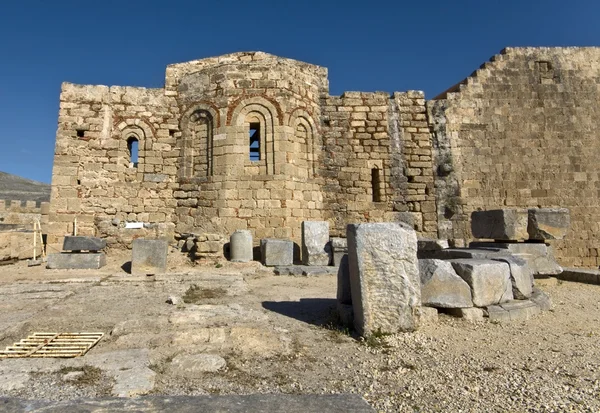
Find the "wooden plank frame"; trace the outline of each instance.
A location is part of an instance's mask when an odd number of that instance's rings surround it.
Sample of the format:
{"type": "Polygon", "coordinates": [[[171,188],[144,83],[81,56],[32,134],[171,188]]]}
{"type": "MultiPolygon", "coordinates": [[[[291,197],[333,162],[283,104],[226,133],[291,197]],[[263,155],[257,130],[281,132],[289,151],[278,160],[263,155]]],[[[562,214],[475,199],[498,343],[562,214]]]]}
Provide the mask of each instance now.
{"type": "Polygon", "coordinates": [[[24,358],[28,357],[39,358],[48,358],[52,357],[63,358],[69,358],[82,356],[103,338],[104,332],[62,333],[36,332],[19,342],[7,347],[4,351],[0,351],[0,358],[24,358]]]}

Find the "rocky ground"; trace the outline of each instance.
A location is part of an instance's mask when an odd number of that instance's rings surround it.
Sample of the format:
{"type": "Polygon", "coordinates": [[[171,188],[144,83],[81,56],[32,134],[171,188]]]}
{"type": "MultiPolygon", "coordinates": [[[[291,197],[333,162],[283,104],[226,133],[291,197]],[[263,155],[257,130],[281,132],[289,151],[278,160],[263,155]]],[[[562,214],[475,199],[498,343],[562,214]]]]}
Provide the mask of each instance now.
{"type": "Polygon", "coordinates": [[[168,275],[149,277],[132,277],[121,268],[128,257],[111,254],[108,266],[99,271],[59,271],[27,266],[23,263],[0,267],[0,347],[7,346],[36,331],[65,332],[102,331],[106,335],[87,355],[74,359],[0,359],[0,395],[57,400],[114,395],[166,394],[173,395],[275,393],[309,394],[355,393],[364,397],[377,411],[600,411],[600,286],[538,279],[537,284],[553,298],[554,309],[526,322],[508,324],[470,323],[444,315],[418,332],[360,339],[338,325],[335,310],[336,277],[331,275],[308,277],[277,276],[258,264],[211,263],[195,267],[172,255],[168,275]]]}

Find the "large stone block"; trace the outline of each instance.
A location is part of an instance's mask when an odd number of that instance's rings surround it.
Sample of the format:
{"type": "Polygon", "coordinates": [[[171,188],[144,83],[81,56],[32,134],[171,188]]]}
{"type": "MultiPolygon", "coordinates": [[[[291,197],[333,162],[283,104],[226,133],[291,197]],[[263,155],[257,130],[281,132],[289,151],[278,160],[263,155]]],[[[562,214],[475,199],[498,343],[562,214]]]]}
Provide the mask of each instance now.
{"type": "Polygon", "coordinates": [[[253,260],[253,240],[251,231],[247,230],[237,230],[230,236],[230,260],[233,262],[249,262],[253,260]]]}
{"type": "Polygon", "coordinates": [[[47,268],[52,269],[98,269],[106,265],[106,258],[105,254],[100,252],[101,253],[57,253],[49,254],[47,258],[47,268]]]}
{"type": "Polygon", "coordinates": [[[132,247],[131,273],[134,275],[144,275],[162,273],[166,272],[167,266],[168,242],[163,240],[134,239],[132,247]]]}
{"type": "Polygon", "coordinates": [[[536,240],[563,239],[570,228],[570,211],[566,208],[536,208],[528,210],[528,229],[529,239],[536,240]]]}
{"type": "Polygon", "coordinates": [[[427,306],[443,308],[465,308],[473,306],[471,290],[468,284],[460,277],[456,273],[451,262],[434,259],[419,259],[419,266],[421,285],[421,304],[427,306]]]}
{"type": "Polygon", "coordinates": [[[527,261],[520,257],[516,256],[493,258],[493,260],[508,263],[510,270],[510,276],[514,298],[521,300],[529,298],[532,294],[534,281],[533,272],[527,261]]]}
{"type": "Polygon", "coordinates": [[[268,266],[287,266],[293,264],[293,242],[289,240],[266,238],[268,239],[261,239],[261,256],[263,265],[268,266]]]}
{"type": "Polygon", "coordinates": [[[349,269],[355,328],[360,335],[369,335],[377,331],[386,332],[412,331],[418,327],[418,311],[421,303],[420,290],[420,280],[417,255],[417,241],[416,232],[407,225],[400,223],[370,223],[368,224],[351,224],[347,226],[348,252],[349,269]]]}
{"type": "Polygon", "coordinates": [[[477,238],[500,240],[527,240],[529,236],[527,231],[528,223],[528,213],[526,209],[504,209],[484,211],[476,211],[471,214],[471,228],[473,236],[477,238]]]}
{"type": "Polygon", "coordinates": [[[325,221],[302,221],[302,260],[304,265],[308,265],[325,266],[330,264],[331,258],[331,253],[329,245],[329,223],[325,221]]]}
{"type": "Polygon", "coordinates": [[[512,286],[510,279],[510,269],[507,263],[488,260],[480,260],[460,259],[450,261],[457,274],[469,284],[472,294],[473,304],[478,307],[483,307],[508,301],[513,299],[512,286]]]}
{"type": "Polygon", "coordinates": [[[474,248],[502,248],[508,250],[512,255],[516,255],[525,260],[531,269],[534,275],[556,275],[562,273],[562,267],[557,263],[553,252],[553,248],[543,243],[501,243],[479,242],[473,242],[469,245],[474,248]]]}
{"type": "Polygon", "coordinates": [[[106,247],[106,240],[101,238],[96,237],[78,236],[65,236],[63,243],[63,251],[79,251],[83,250],[92,251],[100,251],[106,247]]]}

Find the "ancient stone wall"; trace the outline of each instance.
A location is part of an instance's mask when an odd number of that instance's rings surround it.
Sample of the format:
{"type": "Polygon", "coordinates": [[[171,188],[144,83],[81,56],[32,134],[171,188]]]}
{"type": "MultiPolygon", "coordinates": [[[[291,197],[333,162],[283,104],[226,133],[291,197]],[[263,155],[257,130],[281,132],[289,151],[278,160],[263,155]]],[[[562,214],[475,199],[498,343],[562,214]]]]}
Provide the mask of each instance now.
{"type": "Polygon", "coordinates": [[[34,222],[38,221],[45,227],[48,221],[49,206],[48,202],[25,201],[17,200],[6,200],[0,199],[0,227],[3,225],[16,226],[20,226],[24,228],[32,229],[34,222]]]}
{"type": "Polygon", "coordinates": [[[430,121],[435,135],[437,211],[441,238],[470,239],[469,219],[471,212],[480,209],[494,209],[508,206],[537,207],[565,207],[571,210],[572,229],[565,240],[553,242],[562,265],[598,266],[600,213],[598,185],[599,180],[596,153],[599,148],[596,131],[600,118],[600,48],[508,48],[485,64],[464,82],[428,104],[430,121]]]}

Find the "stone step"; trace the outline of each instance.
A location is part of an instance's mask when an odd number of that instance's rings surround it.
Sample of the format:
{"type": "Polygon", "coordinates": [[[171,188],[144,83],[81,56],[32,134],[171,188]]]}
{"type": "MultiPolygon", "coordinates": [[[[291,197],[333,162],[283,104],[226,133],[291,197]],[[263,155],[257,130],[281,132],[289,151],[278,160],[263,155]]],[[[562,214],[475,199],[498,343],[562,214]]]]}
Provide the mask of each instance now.
{"type": "Polygon", "coordinates": [[[540,307],[535,303],[529,300],[513,300],[508,302],[497,305],[494,305],[486,307],[490,321],[503,322],[523,321],[528,320],[537,314],[541,312],[540,307]]]}

